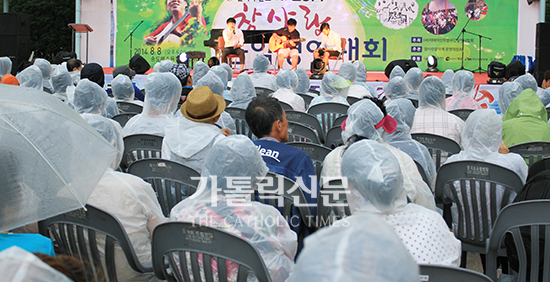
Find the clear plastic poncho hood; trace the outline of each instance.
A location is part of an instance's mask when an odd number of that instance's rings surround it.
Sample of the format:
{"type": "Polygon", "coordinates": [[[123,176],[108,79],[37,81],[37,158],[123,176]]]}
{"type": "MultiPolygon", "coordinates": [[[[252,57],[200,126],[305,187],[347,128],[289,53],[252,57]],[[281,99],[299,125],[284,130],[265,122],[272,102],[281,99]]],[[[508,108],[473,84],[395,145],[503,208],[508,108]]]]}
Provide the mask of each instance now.
{"type": "Polygon", "coordinates": [[[41,70],[37,67],[37,66],[33,65],[28,67],[16,75],[16,77],[19,82],[19,86],[32,88],[35,89],[43,91],[43,78],[41,70]]]}
{"type": "MultiPolygon", "coordinates": [[[[339,75],[345,79],[349,80],[352,83],[354,83],[357,78],[357,70],[353,64],[351,62],[347,61],[340,66],[339,73],[339,75]]],[[[365,79],[366,81],[366,76],[365,79]]]]}
{"type": "Polygon", "coordinates": [[[446,94],[450,94],[449,95],[453,94],[453,83],[454,71],[450,69],[447,69],[443,74],[441,78],[441,79],[445,86],[446,92],[446,94]]]}
{"type": "Polygon", "coordinates": [[[480,160],[492,154],[497,154],[498,150],[502,143],[502,123],[501,119],[493,109],[482,109],[472,112],[466,121],[461,135],[462,145],[465,151],[470,155],[480,160]]]}
{"type": "Polygon", "coordinates": [[[169,72],[164,72],[160,73],[152,73],[148,75],[145,84],[145,89],[146,93],[142,114],[149,117],[163,115],[172,115],[176,110],[178,102],[181,96],[181,90],[182,92],[181,84],[177,77],[173,74],[169,72]]]}
{"type": "Polygon", "coordinates": [[[228,107],[234,107],[244,109],[246,109],[251,100],[256,96],[256,92],[253,84],[249,76],[245,71],[239,75],[233,83],[230,93],[234,101],[228,107]]]}
{"type": "Polygon", "coordinates": [[[213,66],[210,70],[214,72],[222,82],[224,86],[224,91],[225,89],[226,91],[228,82],[227,77],[227,72],[223,67],[219,66],[213,66]]]}
{"type": "Polygon", "coordinates": [[[346,144],[350,142],[350,138],[355,135],[380,142],[384,141],[385,136],[383,127],[375,129],[375,125],[379,123],[384,117],[383,113],[375,103],[367,99],[363,99],[353,104],[348,110],[348,116],[345,128],[341,135],[344,142],[346,144]]]}
{"type": "Polygon", "coordinates": [[[408,94],[409,90],[409,87],[408,87],[404,78],[397,76],[390,80],[384,87],[384,93],[386,97],[392,100],[398,99],[401,98],[406,98],[408,94]]]}
{"type": "Polygon", "coordinates": [[[263,73],[267,72],[270,63],[267,57],[261,54],[257,56],[256,57],[253,61],[253,68],[255,73],[263,73]]]}
{"type": "Polygon", "coordinates": [[[196,85],[200,79],[208,73],[210,69],[207,64],[201,61],[198,61],[195,65],[193,69],[193,72],[192,77],[194,85],[196,85]]]}
{"type": "Polygon", "coordinates": [[[226,63],[222,63],[220,66],[224,68],[227,73],[227,82],[232,81],[233,69],[226,63]]]}
{"type": "Polygon", "coordinates": [[[393,100],[386,104],[387,114],[394,118],[397,122],[397,126],[395,132],[388,136],[388,138],[391,136],[395,137],[403,134],[409,135],[414,119],[416,109],[413,105],[411,101],[407,99],[402,98],[393,100]]]}
{"type": "Polygon", "coordinates": [[[55,269],[44,262],[34,254],[15,246],[13,246],[0,252],[0,270],[5,281],[20,282],[32,281],[35,282],[48,282],[52,281],[67,282],[73,282],[70,278],[55,269]]]}
{"type": "Polygon", "coordinates": [[[309,78],[306,72],[302,67],[298,67],[296,71],[296,74],[298,78],[298,84],[295,90],[296,93],[301,94],[305,94],[309,92],[310,87],[310,83],[309,78]]]}
{"type": "Polygon", "coordinates": [[[403,78],[405,77],[405,73],[403,69],[398,65],[396,65],[392,70],[389,78],[390,80],[394,78],[395,77],[399,76],[403,78]]]}
{"type": "Polygon", "coordinates": [[[277,84],[280,89],[290,89],[294,92],[298,84],[298,79],[297,74],[292,71],[286,70],[282,70],[277,73],[276,78],[277,84]]]}
{"type": "Polygon", "coordinates": [[[423,73],[421,69],[416,67],[413,67],[407,71],[404,78],[406,83],[410,90],[410,91],[414,91],[418,92],[419,89],[423,79],[423,73]]]}
{"type": "Polygon", "coordinates": [[[116,100],[123,101],[132,101],[134,100],[135,90],[133,86],[132,82],[128,76],[124,75],[119,75],[113,79],[111,83],[112,92],[116,100]]]}
{"type": "Polygon", "coordinates": [[[445,87],[443,83],[440,78],[433,76],[425,78],[421,84],[419,91],[419,107],[433,107],[440,108],[445,110],[445,87]]]}
{"type": "Polygon", "coordinates": [[[504,82],[500,88],[499,89],[499,96],[498,103],[501,114],[503,115],[506,113],[507,109],[511,103],[514,99],[516,97],[524,90],[522,86],[518,83],[514,81],[515,82],[504,82]]]}
{"type": "Polygon", "coordinates": [[[200,80],[196,82],[194,80],[195,86],[195,87],[206,86],[210,88],[210,89],[213,93],[218,95],[223,96],[224,89],[224,85],[220,78],[213,72],[208,72],[207,74],[203,76],[200,80]]]}
{"type": "Polygon", "coordinates": [[[53,88],[54,92],[57,93],[64,93],[66,92],[66,88],[70,86],[73,86],[73,81],[71,76],[66,67],[65,67],[59,66],[61,67],[57,67],[53,74],[51,81],[53,88]]]}
{"type": "Polygon", "coordinates": [[[363,62],[359,61],[356,61],[352,64],[355,66],[356,70],[356,79],[353,84],[359,84],[366,83],[367,79],[366,71],[366,67],[363,62]]]}
{"type": "Polygon", "coordinates": [[[346,98],[350,86],[350,82],[342,77],[332,72],[327,72],[323,77],[321,84],[320,91],[320,95],[325,97],[331,99],[336,95],[340,95],[341,97],[346,98]]]}
{"type": "Polygon", "coordinates": [[[158,68],[158,72],[170,72],[170,70],[175,63],[173,61],[169,60],[162,60],[162,61],[157,64],[159,64],[158,68]]]}
{"type": "Polygon", "coordinates": [[[107,99],[107,94],[98,84],[87,79],[81,79],[78,84],[75,90],[74,95],[74,101],[73,101],[75,110],[79,113],[87,113],[100,114],[104,112],[105,107],[107,99]]]}
{"type": "Polygon", "coordinates": [[[51,78],[52,71],[52,67],[50,63],[46,60],[41,58],[39,58],[35,60],[34,65],[35,65],[40,69],[42,73],[43,79],[47,80],[51,78]]]}
{"type": "Polygon", "coordinates": [[[0,78],[7,74],[11,73],[12,67],[12,62],[10,58],[8,57],[0,57],[0,78]]]}
{"type": "Polygon", "coordinates": [[[122,155],[124,150],[124,145],[122,135],[122,128],[119,123],[111,119],[106,118],[102,116],[95,114],[84,113],[80,116],[102,136],[106,139],[108,143],[116,149],[118,153],[114,161],[111,163],[110,168],[114,169],[118,168],[122,159],[122,155]]]}
{"type": "Polygon", "coordinates": [[[520,76],[513,81],[514,82],[518,83],[522,86],[523,90],[530,88],[536,93],[538,88],[536,79],[529,73],[527,73],[525,74],[520,76]]]}
{"type": "Polygon", "coordinates": [[[453,90],[453,95],[465,95],[473,97],[473,92],[475,84],[475,81],[473,73],[471,71],[461,70],[455,73],[452,80],[453,90]]]}

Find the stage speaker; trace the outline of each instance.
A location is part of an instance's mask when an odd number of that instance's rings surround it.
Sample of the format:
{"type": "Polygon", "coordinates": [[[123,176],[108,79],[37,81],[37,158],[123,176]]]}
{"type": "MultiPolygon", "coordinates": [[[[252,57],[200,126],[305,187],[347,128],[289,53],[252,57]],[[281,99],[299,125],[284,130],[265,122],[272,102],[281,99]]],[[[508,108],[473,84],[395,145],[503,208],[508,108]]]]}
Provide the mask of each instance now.
{"type": "Polygon", "coordinates": [[[145,58],[138,54],[136,54],[130,59],[129,64],[129,68],[133,70],[138,74],[143,74],[149,70],[150,69],[150,65],[145,58]]]}
{"type": "Polygon", "coordinates": [[[399,65],[405,72],[406,73],[410,68],[417,67],[417,65],[415,61],[411,60],[407,60],[403,59],[404,60],[395,60],[389,63],[385,69],[385,74],[389,79],[391,72],[395,66],[399,65]]]}
{"type": "Polygon", "coordinates": [[[539,87],[542,83],[543,77],[545,71],[550,69],[550,23],[537,23],[536,28],[536,41],[535,64],[535,77],[537,80],[539,87]]]}
{"type": "Polygon", "coordinates": [[[21,13],[0,13],[0,35],[26,35],[26,36],[30,35],[30,15],[21,13]]]}
{"type": "Polygon", "coordinates": [[[20,63],[29,59],[30,53],[30,36],[12,35],[0,35],[0,42],[2,42],[0,45],[0,57],[4,56],[9,57],[12,61],[12,74],[15,75],[18,67],[20,63]]]}

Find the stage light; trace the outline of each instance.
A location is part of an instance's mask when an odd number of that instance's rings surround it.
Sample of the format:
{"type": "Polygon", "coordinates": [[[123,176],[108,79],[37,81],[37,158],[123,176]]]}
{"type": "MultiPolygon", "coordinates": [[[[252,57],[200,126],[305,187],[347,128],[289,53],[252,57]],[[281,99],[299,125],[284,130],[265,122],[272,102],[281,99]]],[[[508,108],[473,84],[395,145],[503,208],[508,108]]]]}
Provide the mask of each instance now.
{"type": "Polygon", "coordinates": [[[431,55],[427,57],[427,63],[428,67],[427,72],[438,72],[437,65],[437,58],[435,56],[431,55]]]}
{"type": "Polygon", "coordinates": [[[180,54],[177,57],[177,63],[180,64],[186,64],[184,65],[188,66],[188,62],[187,62],[188,60],[186,52],[184,52],[180,54]]]}
{"type": "Polygon", "coordinates": [[[489,84],[502,84],[504,83],[504,79],[507,66],[500,62],[493,61],[488,65],[487,70],[488,68],[487,74],[489,78],[490,79],[486,82],[489,84]]]}
{"type": "Polygon", "coordinates": [[[314,59],[311,64],[310,69],[312,73],[312,74],[310,77],[310,79],[322,79],[327,70],[324,62],[320,59],[314,59]]]}

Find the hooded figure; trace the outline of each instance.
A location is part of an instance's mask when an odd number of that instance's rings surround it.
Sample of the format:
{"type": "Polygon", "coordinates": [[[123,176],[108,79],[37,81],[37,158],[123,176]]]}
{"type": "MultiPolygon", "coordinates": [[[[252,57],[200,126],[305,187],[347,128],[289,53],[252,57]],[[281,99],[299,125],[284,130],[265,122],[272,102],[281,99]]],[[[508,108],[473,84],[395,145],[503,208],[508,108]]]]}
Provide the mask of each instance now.
{"type": "Polygon", "coordinates": [[[353,65],[356,69],[356,78],[350,87],[348,92],[348,96],[358,98],[360,99],[364,97],[377,97],[376,90],[372,86],[367,84],[366,68],[363,62],[359,61],[354,61],[353,65]]]}
{"type": "Polygon", "coordinates": [[[409,91],[407,95],[407,98],[413,100],[418,101],[418,94],[420,86],[423,80],[423,74],[422,70],[416,67],[412,67],[414,68],[409,69],[406,74],[404,78],[407,85],[409,89],[409,91]]]}
{"type": "Polygon", "coordinates": [[[227,63],[223,63],[219,65],[222,67],[225,71],[226,69],[227,75],[227,79],[228,83],[232,81],[233,70],[227,63]]]}
{"type": "Polygon", "coordinates": [[[350,105],[346,100],[350,85],[350,81],[347,80],[342,77],[331,72],[327,72],[323,77],[321,84],[320,91],[320,95],[312,100],[309,107],[311,107],[316,104],[329,102],[342,103],[340,104],[350,105]]]}
{"type": "Polygon", "coordinates": [[[16,75],[17,80],[19,81],[19,85],[23,87],[27,87],[43,91],[43,79],[41,70],[37,67],[37,66],[33,65],[28,67],[16,75]]]}
{"type": "Polygon", "coordinates": [[[401,98],[407,98],[408,93],[409,91],[409,87],[408,87],[404,78],[397,76],[390,80],[384,87],[384,93],[386,97],[390,100],[393,100],[401,98]]]}
{"type": "Polygon", "coordinates": [[[443,74],[441,78],[441,79],[445,86],[445,94],[448,95],[452,95],[453,93],[453,80],[454,74],[453,70],[449,69],[447,69],[443,74]]]}
{"type": "Polygon", "coordinates": [[[51,81],[54,92],[54,96],[66,103],[68,100],[66,92],[68,87],[74,88],[72,78],[68,72],[66,67],[57,67],[53,74],[51,81]]]}
{"type": "Polygon", "coordinates": [[[201,61],[198,61],[195,65],[193,69],[193,75],[192,80],[193,78],[193,87],[197,87],[196,85],[201,78],[207,74],[210,70],[210,69],[207,64],[201,61]]]}
{"type": "MultiPolygon", "coordinates": [[[[192,196],[182,201],[173,208],[170,215],[171,221],[178,221],[193,222],[224,230],[246,239],[258,250],[264,261],[273,281],[284,281],[293,270],[297,244],[296,236],[278,210],[271,206],[246,199],[249,194],[239,195],[226,193],[232,183],[228,183],[226,177],[233,177],[250,179],[249,186],[245,191],[252,191],[256,188],[260,178],[267,174],[268,169],[256,147],[248,137],[241,135],[227,137],[213,146],[205,161],[201,175],[202,179],[198,186],[204,188],[192,196]],[[272,220],[277,223],[273,225],[265,224],[272,220]],[[211,183],[214,176],[217,181],[216,185],[211,183]],[[216,191],[212,190],[214,185],[216,186],[216,191]]],[[[228,262],[228,276],[230,281],[236,281],[237,271],[237,265],[232,262],[228,262]]]]}
{"type": "MultiPolygon", "coordinates": [[[[223,83],[219,77],[213,72],[209,72],[196,83],[196,87],[204,86],[208,86],[214,94],[219,95],[223,97],[224,87],[223,83]]],[[[221,115],[220,118],[216,124],[223,128],[227,128],[232,134],[236,134],[236,126],[234,121],[230,114],[224,111],[221,115]]]]}
{"type": "Polygon", "coordinates": [[[279,89],[270,95],[273,97],[292,106],[293,110],[295,111],[306,112],[304,99],[295,93],[295,90],[298,84],[298,77],[295,72],[287,70],[282,70],[277,73],[276,80],[279,89]]]}
{"type": "MultiPolygon", "coordinates": [[[[514,153],[502,154],[498,152],[503,139],[503,130],[504,124],[494,109],[481,109],[473,112],[468,118],[464,126],[462,137],[463,150],[458,154],[453,155],[448,158],[447,163],[466,160],[486,162],[504,167],[513,171],[525,182],[528,171],[528,167],[524,159],[519,155],[514,153]]],[[[452,209],[454,231],[458,229],[458,211],[455,204],[452,209]]],[[[505,189],[501,185],[497,185],[497,201],[501,203],[505,189]]],[[[445,191],[445,195],[452,200],[457,201],[450,191],[445,191]]],[[[511,193],[509,201],[512,202],[515,197],[516,193],[511,193]]],[[[468,182],[464,188],[469,195],[470,191],[468,182]]],[[[530,93],[535,97],[532,98],[537,98],[533,91],[529,89],[530,93]]],[[[550,127],[546,122],[540,122],[545,124],[550,127]]],[[[491,204],[487,202],[487,207],[491,204]]],[[[463,200],[460,197],[459,201],[463,200]]],[[[480,217],[482,216],[480,211],[480,217]]]]}
{"type": "Polygon", "coordinates": [[[52,73],[52,67],[50,63],[46,60],[41,58],[39,58],[35,60],[34,65],[36,65],[41,71],[43,78],[43,87],[45,92],[52,94],[54,91],[50,81],[52,73]]]}
{"type": "MultiPolygon", "coordinates": [[[[99,64],[95,63],[86,64],[82,69],[80,74],[82,79],[87,79],[99,85],[103,90],[104,84],[104,73],[103,69],[99,64]]],[[[107,96],[106,103],[104,110],[101,115],[108,118],[112,118],[114,116],[119,114],[118,105],[117,107],[116,101],[112,98],[107,96]]]]}
{"type": "Polygon", "coordinates": [[[124,75],[119,75],[113,79],[111,83],[112,92],[114,96],[115,101],[121,101],[131,103],[138,105],[143,106],[143,102],[138,100],[134,100],[135,94],[135,90],[133,86],[132,82],[128,76],[124,75]]]}
{"type": "Polygon", "coordinates": [[[505,113],[502,119],[502,139],[507,147],[522,143],[536,141],[550,141],[550,124],[547,123],[547,112],[539,97],[535,93],[532,88],[527,88],[520,93],[510,104],[505,113]]]}
{"type": "Polygon", "coordinates": [[[231,100],[231,102],[233,98],[232,97],[229,90],[227,88],[228,81],[227,78],[227,71],[222,67],[218,65],[219,66],[213,66],[211,69],[218,77],[222,82],[224,86],[223,91],[223,95],[222,95],[225,100],[231,100]]]}
{"type": "Polygon", "coordinates": [[[12,62],[10,58],[8,57],[0,57],[0,78],[1,78],[5,75],[11,73],[12,67],[12,62]]]}
{"type": "Polygon", "coordinates": [[[348,197],[349,206],[353,217],[357,215],[374,213],[378,214],[391,225],[417,263],[445,265],[458,267],[460,263],[461,251],[461,242],[456,239],[441,216],[436,212],[413,203],[407,204],[407,196],[403,184],[403,175],[397,158],[384,146],[372,140],[361,140],[350,146],[344,154],[342,164],[342,173],[348,180],[348,188],[351,193],[348,197]]]}
{"type": "Polygon", "coordinates": [[[158,69],[158,72],[170,72],[170,70],[175,63],[173,61],[169,60],[163,60],[157,64],[159,65],[158,69]]]}
{"type": "Polygon", "coordinates": [[[276,76],[267,73],[268,68],[270,64],[268,58],[263,55],[259,55],[253,60],[253,65],[254,73],[250,75],[250,77],[255,87],[260,87],[269,89],[275,92],[278,88],[276,76]]]}
{"type": "Polygon", "coordinates": [[[237,77],[230,92],[233,99],[233,102],[228,106],[231,107],[238,108],[246,110],[247,107],[251,100],[256,97],[256,92],[252,83],[252,82],[247,73],[243,72],[237,77]]]}
{"type": "Polygon", "coordinates": [[[392,146],[406,153],[415,161],[421,165],[429,181],[430,188],[435,189],[436,172],[436,168],[431,155],[425,146],[411,137],[410,130],[413,122],[416,109],[410,100],[406,99],[395,99],[386,104],[386,108],[389,115],[397,121],[397,126],[395,132],[387,136],[387,142],[392,146]]]}
{"type": "Polygon", "coordinates": [[[306,72],[302,67],[298,67],[296,71],[296,74],[298,78],[298,84],[295,91],[298,94],[305,94],[312,95],[309,91],[310,87],[310,83],[309,78],[306,72]]]}
{"type": "Polygon", "coordinates": [[[52,281],[67,282],[74,281],[64,274],[55,269],[43,261],[38,257],[32,253],[16,246],[14,246],[0,252],[0,270],[5,281],[14,281],[18,282],[22,281],[45,282],[52,281]]]}
{"type": "Polygon", "coordinates": [[[88,113],[101,115],[100,114],[104,111],[107,98],[107,94],[100,86],[93,82],[85,78],[80,80],[75,90],[74,95],[74,102],[73,100],[74,109],[79,113],[88,113]]]}
{"type": "MultiPolygon", "coordinates": [[[[115,171],[121,161],[124,148],[120,125],[116,121],[92,114],[82,114],[83,118],[95,129],[114,147],[119,151],[117,157],[111,166],[106,171],[89,198],[87,203],[109,212],[121,222],[131,242],[137,257],[142,264],[151,262],[151,243],[152,232],[157,225],[167,221],[163,214],[155,193],[150,184],[138,177],[131,174],[115,171]]],[[[137,273],[128,264],[121,249],[116,247],[115,251],[117,276],[122,281],[158,281],[152,273],[137,273]]],[[[101,246],[105,244],[102,240],[97,243],[101,246]]]]}
{"type": "Polygon", "coordinates": [[[411,201],[430,209],[435,210],[435,202],[431,191],[427,184],[423,181],[414,161],[410,156],[400,150],[393,147],[386,143],[385,139],[386,133],[393,133],[397,125],[396,121],[390,116],[385,115],[377,105],[369,99],[364,99],[353,104],[348,110],[348,116],[342,136],[345,145],[336,148],[327,155],[323,163],[323,168],[321,173],[321,177],[342,177],[342,172],[341,167],[343,154],[347,148],[357,140],[366,139],[377,141],[385,147],[389,149],[398,160],[404,180],[404,188],[408,196],[411,201]]]}
{"type": "Polygon", "coordinates": [[[351,216],[336,222],[331,226],[324,228],[309,236],[305,240],[305,247],[300,254],[293,272],[287,282],[318,282],[351,281],[373,282],[384,281],[419,282],[418,266],[392,228],[378,216],[369,214],[351,216]]]}
{"type": "Polygon", "coordinates": [[[419,95],[419,107],[416,111],[413,125],[411,129],[411,133],[428,133],[443,136],[451,139],[455,141],[460,145],[461,141],[460,137],[464,123],[464,121],[458,117],[450,113],[445,110],[445,87],[442,81],[438,77],[432,76],[424,79],[420,86],[419,95]]]}
{"type": "MultiPolygon", "coordinates": [[[[164,136],[165,132],[164,128],[167,120],[173,118],[182,90],[179,80],[171,73],[152,73],[148,75],[145,84],[146,94],[142,113],[134,116],[126,124],[122,131],[123,137],[136,134],[148,134],[160,136],[164,136]]],[[[117,79],[121,76],[120,74],[117,79]]]]}
{"type": "Polygon", "coordinates": [[[521,85],[524,90],[530,88],[535,92],[537,92],[538,88],[536,79],[530,74],[529,73],[522,75],[512,81],[518,83],[521,85]]]}
{"type": "Polygon", "coordinates": [[[389,78],[390,80],[398,76],[404,78],[405,76],[405,71],[400,67],[402,66],[396,65],[392,70],[389,78]]]}
{"type": "Polygon", "coordinates": [[[506,112],[511,102],[524,90],[522,86],[518,83],[514,81],[515,82],[504,82],[500,88],[499,89],[499,94],[498,103],[501,114],[503,116],[506,112]]]}
{"type": "Polygon", "coordinates": [[[446,99],[446,110],[449,111],[457,109],[470,109],[474,110],[481,109],[481,107],[474,98],[474,91],[475,81],[473,73],[469,71],[461,70],[454,74],[452,82],[453,88],[453,96],[446,99]]]}

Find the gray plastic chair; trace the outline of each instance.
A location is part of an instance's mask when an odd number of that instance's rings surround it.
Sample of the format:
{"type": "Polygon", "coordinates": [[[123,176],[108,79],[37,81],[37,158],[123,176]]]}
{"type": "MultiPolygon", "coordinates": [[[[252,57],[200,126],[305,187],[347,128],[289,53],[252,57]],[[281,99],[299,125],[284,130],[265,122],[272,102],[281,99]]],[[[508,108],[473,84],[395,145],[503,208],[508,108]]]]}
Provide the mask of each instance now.
{"type": "Polygon", "coordinates": [[[250,131],[248,124],[246,123],[245,114],[246,110],[238,108],[228,107],[224,110],[229,113],[235,122],[237,135],[238,134],[242,134],[247,136],[253,140],[257,139],[254,134],[250,131]]]}
{"type": "Polygon", "coordinates": [[[328,185],[324,185],[321,187],[317,206],[317,217],[319,221],[319,227],[332,225],[332,223],[347,216],[352,215],[347,200],[347,195],[351,192],[342,186],[342,180],[338,179],[335,179],[328,182],[328,185]]]}
{"type": "Polygon", "coordinates": [[[122,127],[124,127],[129,120],[134,116],[137,114],[135,113],[121,113],[117,115],[116,115],[111,118],[112,119],[118,122],[121,126],[122,127]]]}
{"type": "Polygon", "coordinates": [[[318,119],[313,115],[307,113],[295,111],[285,111],[287,120],[293,122],[302,124],[311,128],[315,131],[321,142],[324,143],[324,137],[325,133],[321,126],[321,125],[318,119]]]}
{"type": "Polygon", "coordinates": [[[258,96],[262,96],[260,95],[268,96],[274,92],[273,90],[267,88],[259,87],[255,87],[257,97],[258,96]]]}
{"type": "Polygon", "coordinates": [[[457,116],[463,120],[464,121],[466,121],[469,116],[474,110],[472,109],[455,109],[457,110],[452,110],[448,112],[457,116]]]}
{"type": "Polygon", "coordinates": [[[311,143],[301,142],[291,142],[286,144],[290,145],[303,151],[309,155],[313,162],[313,163],[317,177],[319,178],[321,174],[323,162],[326,156],[330,153],[331,149],[324,146],[311,143]]]}
{"type": "Polygon", "coordinates": [[[421,176],[424,182],[430,187],[431,187],[431,185],[425,172],[424,168],[415,160],[414,161],[421,176]]]}
{"type": "Polygon", "coordinates": [[[456,282],[491,282],[494,281],[487,276],[481,273],[468,269],[448,266],[438,265],[424,265],[420,264],[420,281],[433,282],[445,282],[449,281],[456,282]]]}
{"type": "Polygon", "coordinates": [[[550,156],[550,142],[540,141],[534,142],[528,142],[514,145],[509,147],[510,152],[516,153],[520,155],[525,158],[527,165],[531,166],[533,164],[539,160],[541,160],[546,157],[550,156]]]}
{"type": "Polygon", "coordinates": [[[289,142],[308,142],[317,144],[321,144],[317,135],[313,129],[302,124],[289,121],[287,128],[288,132],[289,142]]]}
{"type": "Polygon", "coordinates": [[[128,173],[135,175],[150,183],[157,195],[157,198],[165,216],[169,217],[171,209],[178,203],[184,199],[192,195],[196,190],[198,186],[200,175],[197,171],[180,163],[163,159],[143,159],[132,163],[128,169],[128,173]]]}
{"type": "MultiPolygon", "coordinates": [[[[454,233],[457,238],[462,241],[462,252],[485,253],[486,240],[489,238],[492,227],[490,223],[494,223],[501,209],[510,203],[510,197],[513,192],[519,193],[523,186],[523,182],[515,172],[503,167],[489,163],[477,161],[460,161],[445,164],[439,169],[436,180],[435,197],[436,203],[451,204],[456,205],[458,211],[457,228],[454,233]],[[501,204],[497,202],[497,184],[504,188],[501,204]]],[[[450,218],[449,209],[444,209],[444,216],[449,224],[450,218]]],[[[463,265],[466,259],[463,254],[463,265]]]]}
{"type": "Polygon", "coordinates": [[[518,282],[526,281],[526,275],[530,272],[530,281],[550,281],[550,221],[549,217],[550,211],[550,200],[531,200],[508,205],[502,210],[493,227],[493,232],[487,243],[486,270],[487,275],[496,282],[497,275],[497,261],[505,234],[510,232],[513,237],[518,256],[519,262],[518,282]],[[523,242],[520,227],[526,227],[530,229],[530,247],[527,251],[523,242]],[[540,231],[544,231],[544,253],[540,254],[540,236],[539,238],[540,231]],[[539,266],[543,262],[543,273],[539,273],[539,266]],[[527,257],[526,251],[530,252],[530,258],[527,257]],[[535,267],[527,267],[529,258],[530,265],[535,267]],[[539,280],[540,275],[542,276],[542,280],[539,280]]]}
{"type": "Polygon", "coordinates": [[[304,99],[306,109],[308,108],[310,104],[314,97],[314,96],[308,94],[296,93],[298,95],[304,99]]]}
{"type": "Polygon", "coordinates": [[[333,126],[327,133],[325,139],[325,146],[329,148],[333,149],[340,146],[344,144],[344,143],[341,136],[342,130],[340,126],[333,126]]]}
{"type": "Polygon", "coordinates": [[[279,100],[279,103],[282,107],[285,112],[287,111],[291,111],[294,110],[292,106],[289,104],[285,102],[279,100]]]}
{"type": "Polygon", "coordinates": [[[343,115],[339,117],[334,121],[333,126],[333,127],[337,126],[341,126],[342,123],[346,120],[348,116],[347,115],[343,115]]]}
{"type": "Polygon", "coordinates": [[[163,137],[154,135],[146,134],[137,134],[135,135],[131,135],[124,137],[124,147],[123,158],[121,162],[121,167],[123,171],[127,170],[130,164],[138,160],[152,158],[161,158],[162,145],[163,137]]]}
{"type": "Polygon", "coordinates": [[[426,133],[412,133],[411,137],[427,147],[429,152],[433,156],[436,167],[436,170],[438,170],[443,162],[442,161],[442,152],[444,158],[446,153],[448,157],[461,151],[460,145],[455,141],[446,137],[438,135],[426,133]]]}
{"type": "Polygon", "coordinates": [[[350,106],[357,102],[358,101],[362,100],[359,98],[348,96],[346,99],[350,106]]]}
{"type": "Polygon", "coordinates": [[[329,129],[333,127],[333,123],[339,116],[343,115],[347,115],[347,111],[349,106],[344,104],[338,103],[328,102],[326,103],[322,103],[316,104],[310,107],[307,111],[307,113],[317,116],[325,132],[328,132],[329,129]]]}
{"type": "Polygon", "coordinates": [[[56,248],[56,253],[71,256],[93,265],[94,276],[100,273],[104,274],[109,281],[117,281],[115,257],[115,244],[119,246],[123,251],[129,265],[134,271],[141,273],[153,272],[152,264],[142,265],[136,255],[131,242],[124,228],[117,218],[105,211],[90,205],[86,205],[86,209],[80,209],[63,214],[38,222],[39,233],[44,236],[51,238],[56,248]],[[99,245],[97,240],[106,242],[104,245],[99,245]]]}
{"type": "Polygon", "coordinates": [[[117,101],[117,106],[121,114],[122,113],[135,113],[137,114],[142,113],[143,109],[143,107],[139,105],[127,102],[119,101],[117,101]]]}
{"type": "Polygon", "coordinates": [[[237,282],[247,282],[248,273],[252,272],[259,282],[272,282],[267,268],[260,254],[250,242],[241,237],[219,229],[182,222],[169,222],[158,225],[153,231],[152,250],[152,258],[155,274],[159,279],[171,281],[181,281],[190,282],[192,277],[193,281],[202,281],[213,282],[216,274],[213,270],[212,260],[217,262],[217,277],[219,281],[227,281],[227,275],[226,260],[239,264],[237,282]],[[201,278],[201,268],[204,272],[201,278]],[[203,256],[199,259],[198,254],[203,256]],[[170,269],[168,273],[168,265],[170,269]]]}

